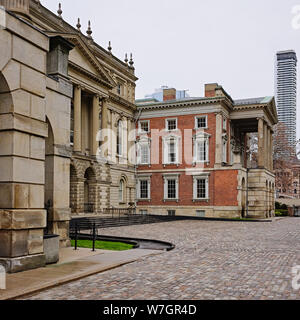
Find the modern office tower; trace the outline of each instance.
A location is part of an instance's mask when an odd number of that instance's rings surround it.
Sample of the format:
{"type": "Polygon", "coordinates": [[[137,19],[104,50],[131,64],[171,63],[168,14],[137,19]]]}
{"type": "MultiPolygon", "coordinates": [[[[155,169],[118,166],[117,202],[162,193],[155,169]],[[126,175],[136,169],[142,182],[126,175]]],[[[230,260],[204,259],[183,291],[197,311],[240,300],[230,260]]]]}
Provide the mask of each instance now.
{"type": "Polygon", "coordinates": [[[285,125],[286,131],[286,138],[289,143],[291,147],[295,148],[296,140],[296,125],[297,95],[297,58],[296,54],[294,50],[290,50],[286,51],[281,51],[277,52],[276,61],[276,97],[277,107],[279,122],[281,122],[285,125]]]}

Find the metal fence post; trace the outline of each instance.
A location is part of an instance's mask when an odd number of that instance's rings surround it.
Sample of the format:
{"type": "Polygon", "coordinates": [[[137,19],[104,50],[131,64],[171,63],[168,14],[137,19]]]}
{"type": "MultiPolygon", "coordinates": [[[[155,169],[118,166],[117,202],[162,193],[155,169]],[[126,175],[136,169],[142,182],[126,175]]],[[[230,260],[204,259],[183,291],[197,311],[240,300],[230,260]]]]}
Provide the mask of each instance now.
{"type": "Polygon", "coordinates": [[[77,246],[78,234],[78,226],[76,221],[75,226],[75,246],[74,250],[77,250],[77,246]]]}
{"type": "Polygon", "coordinates": [[[95,247],[96,235],[96,225],[97,224],[93,223],[93,251],[92,249],[93,253],[95,251],[95,247]]]}

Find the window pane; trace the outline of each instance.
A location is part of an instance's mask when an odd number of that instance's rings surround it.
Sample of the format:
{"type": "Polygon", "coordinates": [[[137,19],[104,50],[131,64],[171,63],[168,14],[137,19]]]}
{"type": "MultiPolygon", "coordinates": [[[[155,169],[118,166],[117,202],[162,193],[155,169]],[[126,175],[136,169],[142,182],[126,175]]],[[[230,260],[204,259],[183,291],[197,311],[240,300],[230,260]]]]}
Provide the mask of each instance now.
{"type": "Polygon", "coordinates": [[[206,141],[200,141],[198,142],[197,143],[197,161],[206,161],[207,157],[207,150],[206,141]]]}
{"type": "Polygon", "coordinates": [[[168,180],[168,199],[176,199],[176,180],[168,180]]]}
{"type": "Polygon", "coordinates": [[[206,198],[206,179],[198,179],[197,182],[197,197],[198,199],[205,198],[206,198]]]}
{"type": "Polygon", "coordinates": [[[199,117],[201,118],[197,118],[197,128],[205,128],[207,127],[206,122],[206,117],[199,117]]]}
{"type": "Polygon", "coordinates": [[[176,161],[176,142],[172,139],[169,143],[168,148],[169,146],[168,151],[168,157],[169,163],[175,163],[176,161]]]}
{"type": "Polygon", "coordinates": [[[141,131],[144,132],[149,132],[149,125],[148,121],[143,121],[143,123],[142,121],[140,125],[141,127],[141,131]]]}
{"type": "Polygon", "coordinates": [[[148,181],[146,180],[141,180],[140,183],[140,198],[143,199],[147,199],[148,197],[148,181]]]}
{"type": "Polygon", "coordinates": [[[123,196],[124,192],[123,194],[124,186],[124,182],[122,181],[120,181],[119,192],[119,201],[122,202],[123,200],[123,196]]]}
{"type": "Polygon", "coordinates": [[[178,129],[177,128],[176,123],[176,119],[171,119],[173,120],[167,120],[168,125],[168,129],[169,131],[174,130],[178,129]]]}
{"type": "Polygon", "coordinates": [[[149,146],[147,145],[142,145],[141,148],[141,163],[144,164],[148,164],[149,162],[149,146]]]}

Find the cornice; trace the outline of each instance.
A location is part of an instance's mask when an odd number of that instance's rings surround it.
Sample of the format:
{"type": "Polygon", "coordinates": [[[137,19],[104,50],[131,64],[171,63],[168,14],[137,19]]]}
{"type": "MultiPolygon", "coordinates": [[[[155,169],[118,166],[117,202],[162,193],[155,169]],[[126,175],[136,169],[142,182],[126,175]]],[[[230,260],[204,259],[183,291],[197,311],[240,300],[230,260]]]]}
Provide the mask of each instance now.
{"type": "Polygon", "coordinates": [[[101,84],[110,89],[111,89],[115,86],[113,86],[109,83],[98,77],[92,73],[74,63],[69,61],[69,67],[74,70],[84,75],[94,81],[101,84]]]}
{"type": "Polygon", "coordinates": [[[112,92],[109,92],[109,96],[111,101],[120,104],[133,111],[136,111],[137,108],[136,105],[117,95],[112,92]]]}

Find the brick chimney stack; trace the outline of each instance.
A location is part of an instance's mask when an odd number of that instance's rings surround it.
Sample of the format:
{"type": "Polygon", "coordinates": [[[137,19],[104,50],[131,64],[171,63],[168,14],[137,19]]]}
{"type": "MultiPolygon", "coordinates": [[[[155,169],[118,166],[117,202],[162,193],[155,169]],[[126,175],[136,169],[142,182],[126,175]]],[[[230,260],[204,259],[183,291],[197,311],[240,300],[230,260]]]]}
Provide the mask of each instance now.
{"type": "Polygon", "coordinates": [[[176,100],[176,89],[172,88],[167,88],[169,89],[163,89],[163,101],[176,100]]]}
{"type": "Polygon", "coordinates": [[[205,97],[215,97],[216,95],[216,89],[218,86],[218,84],[216,83],[212,83],[210,84],[205,84],[205,97]]]}

